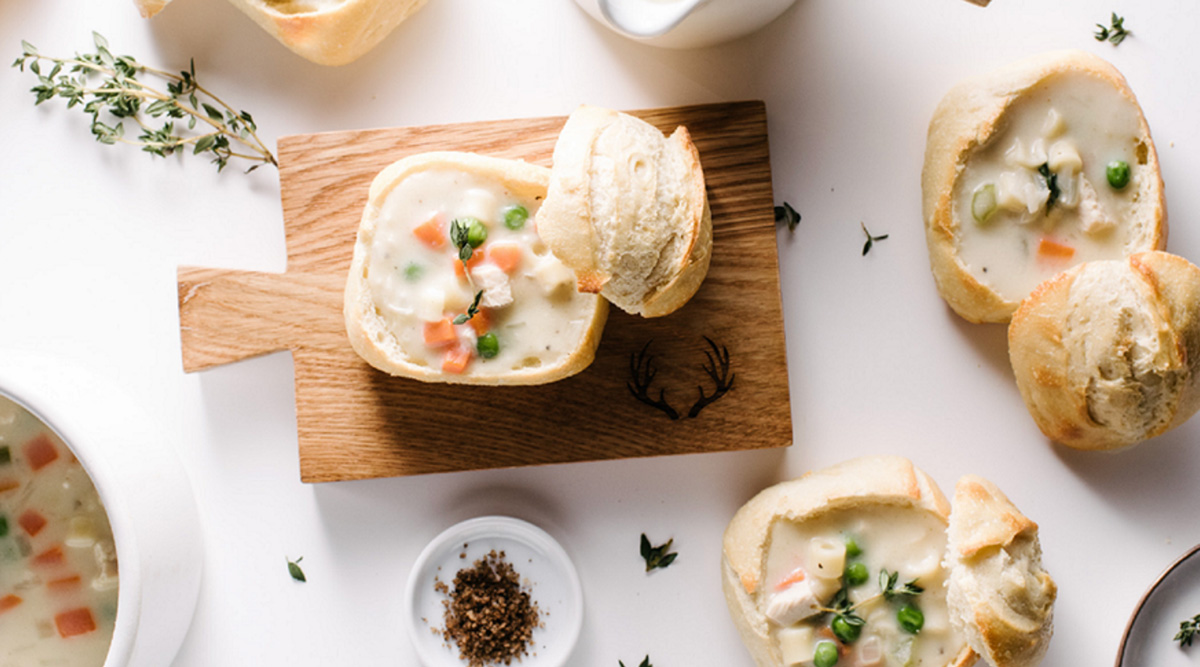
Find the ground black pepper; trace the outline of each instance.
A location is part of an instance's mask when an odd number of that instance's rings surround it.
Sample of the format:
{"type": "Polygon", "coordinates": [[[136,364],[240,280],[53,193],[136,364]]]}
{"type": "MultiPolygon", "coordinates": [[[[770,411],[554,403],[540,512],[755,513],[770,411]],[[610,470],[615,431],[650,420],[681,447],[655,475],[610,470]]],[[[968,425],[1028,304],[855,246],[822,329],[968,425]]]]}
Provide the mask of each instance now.
{"type": "Polygon", "coordinates": [[[521,584],[520,577],[505,557],[505,553],[493,550],[470,567],[458,571],[453,580],[453,588],[439,580],[435,580],[435,590],[448,596],[442,603],[445,610],[442,637],[457,644],[461,658],[471,667],[481,667],[498,664],[508,665],[528,653],[534,628],[542,627],[538,606],[521,584]]]}

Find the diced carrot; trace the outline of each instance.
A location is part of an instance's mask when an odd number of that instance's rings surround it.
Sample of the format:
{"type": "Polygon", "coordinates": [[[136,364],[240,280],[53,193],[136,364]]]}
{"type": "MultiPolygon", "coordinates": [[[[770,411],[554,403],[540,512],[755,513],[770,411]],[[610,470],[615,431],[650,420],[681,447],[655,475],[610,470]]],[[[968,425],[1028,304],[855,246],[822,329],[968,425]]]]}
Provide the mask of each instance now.
{"type": "Polygon", "coordinates": [[[1041,257],[1060,259],[1070,259],[1075,253],[1074,247],[1059,243],[1048,238],[1042,238],[1039,242],[1037,254],[1041,257]]]}
{"type": "Polygon", "coordinates": [[[18,596],[12,594],[8,594],[3,597],[0,597],[0,614],[17,606],[23,602],[23,599],[18,596]]]}
{"type": "Polygon", "coordinates": [[[18,522],[21,526],[31,537],[37,535],[47,524],[47,520],[39,513],[35,510],[30,509],[25,511],[18,519],[18,522]]]}
{"type": "Polygon", "coordinates": [[[447,351],[443,359],[443,363],[442,368],[443,372],[454,374],[460,374],[464,372],[472,356],[472,352],[470,348],[463,346],[456,346],[447,351]]]}
{"type": "Polygon", "coordinates": [[[480,308],[472,318],[468,322],[478,337],[487,333],[490,327],[490,318],[487,309],[480,308]]]}
{"type": "Polygon", "coordinates": [[[55,621],[59,634],[64,638],[85,634],[96,630],[96,624],[89,608],[78,608],[55,615],[55,621]]]}
{"type": "Polygon", "coordinates": [[[441,248],[446,244],[447,240],[445,225],[445,217],[442,213],[437,213],[428,220],[414,228],[413,232],[417,239],[428,246],[435,249],[441,248]]]}
{"type": "Polygon", "coordinates": [[[426,344],[431,347],[443,347],[451,345],[457,342],[457,336],[450,318],[444,318],[436,322],[429,322],[424,325],[424,340],[426,344]]]}
{"type": "Polygon", "coordinates": [[[781,580],[776,586],[776,591],[781,591],[805,579],[806,575],[805,571],[801,568],[797,568],[781,580]]]}
{"type": "Polygon", "coordinates": [[[520,265],[523,253],[520,245],[516,243],[494,243],[489,246],[487,253],[488,259],[493,262],[496,266],[505,272],[510,274],[520,265]]]}
{"type": "Polygon", "coordinates": [[[33,565],[49,567],[63,564],[66,560],[61,546],[55,546],[35,556],[32,561],[33,565]]]}
{"type": "MultiPolygon", "coordinates": [[[[475,253],[466,261],[467,269],[472,269],[484,260],[484,253],[481,251],[475,253]]],[[[466,271],[464,270],[463,263],[456,255],[453,261],[454,270],[456,275],[459,279],[466,279],[466,271]]]]}
{"type": "Polygon", "coordinates": [[[24,447],[24,453],[32,469],[36,472],[58,458],[59,454],[53,443],[46,434],[40,434],[28,442],[24,447]]]}
{"type": "Polygon", "coordinates": [[[66,577],[47,582],[46,587],[52,592],[58,593],[68,591],[80,587],[82,582],[81,576],[75,574],[74,576],[66,577]]]}
{"type": "Polygon", "coordinates": [[[10,478],[3,479],[0,479],[0,494],[20,487],[20,483],[18,480],[10,478]]]}

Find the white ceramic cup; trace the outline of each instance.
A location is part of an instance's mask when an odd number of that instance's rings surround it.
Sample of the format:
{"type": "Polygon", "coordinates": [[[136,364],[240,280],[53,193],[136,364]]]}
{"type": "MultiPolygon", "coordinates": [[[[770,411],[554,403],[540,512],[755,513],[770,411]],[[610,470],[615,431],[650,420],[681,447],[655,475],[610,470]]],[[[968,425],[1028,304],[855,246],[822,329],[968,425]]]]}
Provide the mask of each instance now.
{"type": "Polygon", "coordinates": [[[190,625],[199,591],[203,558],[201,528],[189,480],[178,457],[147,416],[128,396],[85,372],[49,358],[0,351],[0,392],[31,412],[59,435],[83,466],[96,487],[112,527],[119,572],[118,602],[113,639],[103,667],[165,667],[171,663],[190,625]]]}
{"type": "Polygon", "coordinates": [[[725,42],[751,33],[767,25],[793,4],[796,0],[576,0],[577,4],[604,25],[632,39],[656,46],[671,48],[697,48],[725,42]]]}

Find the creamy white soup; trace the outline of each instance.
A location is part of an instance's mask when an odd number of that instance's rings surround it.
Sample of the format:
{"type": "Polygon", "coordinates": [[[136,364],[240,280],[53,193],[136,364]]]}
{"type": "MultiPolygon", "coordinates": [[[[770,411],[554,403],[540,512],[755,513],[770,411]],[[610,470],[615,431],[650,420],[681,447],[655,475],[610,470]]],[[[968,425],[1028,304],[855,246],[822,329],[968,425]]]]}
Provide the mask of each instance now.
{"type": "Polygon", "coordinates": [[[947,574],[941,565],[946,546],[946,524],[938,517],[922,510],[895,508],[838,511],[801,523],[780,521],[773,526],[766,573],[766,610],[771,634],[780,647],[786,666],[823,667],[943,667],[960,652],[965,644],[951,629],[946,602],[947,574]]]}
{"type": "Polygon", "coordinates": [[[104,507],[87,473],[60,438],[34,415],[5,396],[0,396],[0,667],[60,666],[65,667],[99,667],[104,664],[111,642],[117,608],[118,574],[113,536],[104,507]]]}
{"type": "Polygon", "coordinates": [[[412,363],[451,374],[500,377],[520,369],[554,366],[577,348],[594,315],[594,297],[576,292],[574,274],[552,254],[536,233],[536,216],[541,200],[517,195],[497,181],[452,169],[435,169],[407,175],[382,202],[367,267],[367,287],[382,319],[412,363]]]}
{"type": "Polygon", "coordinates": [[[1122,96],[1110,83],[1085,73],[1064,73],[1049,79],[1019,98],[1007,109],[993,138],[967,160],[953,196],[956,218],[961,221],[959,258],[975,278],[1011,301],[1020,301],[1045,280],[1076,264],[1097,259],[1114,259],[1124,256],[1133,232],[1128,222],[1136,204],[1141,179],[1156,178],[1147,165],[1149,147],[1140,140],[1140,115],[1135,102],[1122,96]]]}

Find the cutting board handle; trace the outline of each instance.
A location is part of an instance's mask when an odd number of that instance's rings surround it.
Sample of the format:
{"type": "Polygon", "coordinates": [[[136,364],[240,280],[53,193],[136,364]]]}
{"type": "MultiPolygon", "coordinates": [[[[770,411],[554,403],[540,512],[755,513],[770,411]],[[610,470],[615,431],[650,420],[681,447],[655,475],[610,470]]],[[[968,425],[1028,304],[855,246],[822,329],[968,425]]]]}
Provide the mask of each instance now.
{"type": "Polygon", "coordinates": [[[179,267],[177,276],[183,368],[187,373],[277,351],[295,349],[302,339],[309,346],[317,345],[346,346],[345,332],[340,310],[330,304],[340,305],[344,277],[293,273],[281,274],[187,267],[179,267]]]}

